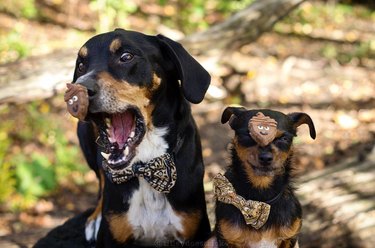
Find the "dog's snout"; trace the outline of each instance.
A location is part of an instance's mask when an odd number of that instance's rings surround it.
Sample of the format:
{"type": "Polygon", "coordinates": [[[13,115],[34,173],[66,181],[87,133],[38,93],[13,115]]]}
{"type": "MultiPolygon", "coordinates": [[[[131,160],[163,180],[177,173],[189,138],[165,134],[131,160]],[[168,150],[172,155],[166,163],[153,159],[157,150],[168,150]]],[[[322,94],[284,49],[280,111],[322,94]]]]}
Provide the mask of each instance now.
{"type": "Polygon", "coordinates": [[[263,165],[269,165],[271,164],[273,160],[273,156],[271,152],[261,152],[259,155],[259,162],[263,165]]]}
{"type": "Polygon", "coordinates": [[[90,77],[81,77],[75,82],[78,84],[80,84],[87,88],[89,99],[90,100],[91,100],[95,97],[99,90],[98,89],[97,81],[94,79],[90,77]]]}

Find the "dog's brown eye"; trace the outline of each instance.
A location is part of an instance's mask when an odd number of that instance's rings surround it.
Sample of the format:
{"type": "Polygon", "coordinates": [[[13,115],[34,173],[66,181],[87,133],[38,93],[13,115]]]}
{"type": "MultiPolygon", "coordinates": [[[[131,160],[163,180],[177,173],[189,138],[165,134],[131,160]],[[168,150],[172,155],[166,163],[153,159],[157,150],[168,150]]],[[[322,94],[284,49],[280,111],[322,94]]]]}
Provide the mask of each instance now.
{"type": "Polygon", "coordinates": [[[84,70],[84,65],[81,61],[81,63],[79,63],[78,67],[78,71],[81,72],[85,71],[84,70]]]}
{"type": "Polygon", "coordinates": [[[126,52],[122,54],[120,58],[120,61],[124,62],[128,62],[133,59],[134,55],[130,53],[126,52]]]}

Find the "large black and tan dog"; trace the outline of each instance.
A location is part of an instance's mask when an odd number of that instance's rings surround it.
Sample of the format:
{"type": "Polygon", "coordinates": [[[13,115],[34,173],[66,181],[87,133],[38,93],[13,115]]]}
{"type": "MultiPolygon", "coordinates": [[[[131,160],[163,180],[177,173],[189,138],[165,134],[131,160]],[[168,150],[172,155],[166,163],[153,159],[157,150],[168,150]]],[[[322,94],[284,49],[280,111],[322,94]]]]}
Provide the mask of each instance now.
{"type": "Polygon", "coordinates": [[[227,247],[240,248],[245,247],[258,248],[262,247],[273,248],[287,248],[298,247],[297,237],[302,224],[302,212],[300,203],[294,193],[292,182],[293,175],[292,171],[294,166],[292,161],[293,151],[293,139],[296,135],[297,127],[303,124],[307,124],[309,128],[311,137],[315,140],[316,134],[313,122],[307,114],[300,112],[286,115],[280,112],[266,109],[248,110],[242,107],[227,107],[223,113],[221,123],[228,123],[235,133],[233,140],[231,152],[232,162],[224,175],[218,174],[214,180],[215,195],[217,199],[216,204],[216,219],[215,236],[207,242],[206,247],[227,247]]]}
{"type": "Polygon", "coordinates": [[[88,89],[89,107],[86,122],[78,122],[78,133],[80,144],[90,167],[94,169],[100,179],[100,196],[98,206],[86,223],[86,240],[96,243],[96,247],[112,247],[161,246],[176,247],[181,245],[193,247],[201,246],[208,237],[210,230],[206,209],[203,185],[204,166],[202,159],[200,139],[195,122],[192,117],[189,103],[201,103],[210,82],[210,76],[199,63],[190,56],[180,44],[161,35],[151,36],[136,32],[117,29],[114,31],[98,35],[87,41],[79,51],[74,74],[73,84],[80,84],[88,89]]]}

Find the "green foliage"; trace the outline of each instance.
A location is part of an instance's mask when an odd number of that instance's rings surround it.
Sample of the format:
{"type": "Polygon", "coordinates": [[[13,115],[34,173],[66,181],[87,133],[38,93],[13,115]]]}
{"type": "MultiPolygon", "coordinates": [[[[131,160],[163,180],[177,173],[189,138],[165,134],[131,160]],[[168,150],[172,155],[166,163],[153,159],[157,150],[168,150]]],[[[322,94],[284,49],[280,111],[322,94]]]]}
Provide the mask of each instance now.
{"type": "Polygon", "coordinates": [[[90,4],[91,9],[98,12],[99,20],[96,26],[96,31],[100,33],[101,32],[105,32],[114,28],[115,27],[121,27],[125,28],[128,26],[127,19],[128,15],[134,13],[138,10],[138,6],[135,2],[131,1],[113,0],[92,0],[90,4]]]}
{"type": "Polygon", "coordinates": [[[24,17],[30,19],[34,19],[37,15],[37,8],[35,4],[35,0],[2,0],[4,1],[0,1],[0,10],[11,14],[17,17],[24,17]]]}
{"type": "Polygon", "coordinates": [[[17,156],[12,160],[15,164],[15,168],[16,188],[17,192],[23,196],[27,202],[31,201],[39,197],[44,195],[48,192],[55,188],[56,184],[56,174],[52,164],[51,163],[48,158],[39,153],[36,152],[31,154],[31,157],[29,158],[22,154],[17,156]]]}
{"type": "MultiPolygon", "coordinates": [[[[176,10],[176,14],[171,17],[171,19],[164,20],[166,24],[183,32],[187,34],[195,32],[204,29],[208,28],[208,26],[212,24],[212,19],[217,21],[223,19],[229,15],[244,8],[255,0],[237,0],[233,1],[215,0],[177,0],[175,6],[176,10]]],[[[171,1],[159,0],[160,5],[165,6],[172,3],[171,1]]]]}
{"type": "Polygon", "coordinates": [[[16,28],[13,29],[13,30],[6,34],[0,36],[0,64],[5,62],[12,61],[25,57],[28,55],[29,47],[24,41],[21,37],[21,31],[16,28]]]}
{"type": "Polygon", "coordinates": [[[325,3],[327,4],[318,3],[314,4],[310,3],[305,3],[307,4],[303,4],[301,8],[298,8],[289,14],[283,21],[290,24],[298,23],[305,24],[309,24],[316,28],[324,28],[328,25],[332,26],[341,24],[346,23],[346,25],[350,25],[350,23],[347,23],[348,18],[353,18],[353,17],[371,20],[373,20],[375,17],[371,9],[361,6],[355,6],[341,3],[333,4],[325,3]]]}
{"type": "Polygon", "coordinates": [[[99,15],[99,21],[97,25],[97,32],[102,32],[107,31],[116,27],[127,27],[129,24],[126,17],[132,14],[140,14],[141,5],[153,4],[157,4],[164,8],[164,13],[159,13],[165,16],[159,16],[159,17],[163,23],[171,27],[179,30],[185,33],[191,33],[201,29],[207,28],[211,23],[212,16],[222,16],[218,19],[222,19],[234,12],[242,9],[255,0],[236,0],[232,1],[220,0],[179,0],[175,1],[161,0],[133,1],[111,0],[91,0],[91,5],[92,10],[97,11],[99,15]]]}
{"type": "Polygon", "coordinates": [[[11,168],[11,164],[10,163],[6,161],[5,156],[6,157],[9,150],[10,144],[9,140],[7,138],[7,133],[3,130],[0,129],[0,186],[1,184],[0,191],[0,204],[1,204],[7,201],[11,195],[15,192],[15,184],[16,182],[14,176],[14,172],[11,168]]]}
{"type": "MultiPolygon", "coordinates": [[[[12,209],[21,209],[30,207],[41,197],[45,196],[54,191],[60,183],[68,181],[71,183],[81,183],[83,174],[88,168],[83,162],[78,145],[67,140],[66,135],[66,127],[64,121],[57,121],[61,116],[51,111],[56,108],[47,102],[41,101],[34,101],[27,105],[13,106],[5,106],[0,111],[2,122],[0,122],[0,185],[0,204],[12,209]],[[77,172],[81,173],[77,177],[77,172]],[[72,176],[74,171],[75,176],[72,176]]],[[[75,123],[71,123],[73,130],[75,123]]]]}
{"type": "Polygon", "coordinates": [[[359,18],[365,21],[375,21],[375,13],[369,8],[358,5],[352,5],[340,3],[328,3],[318,2],[314,3],[306,2],[292,12],[274,27],[274,30],[283,33],[286,27],[289,27],[289,32],[308,37],[314,37],[314,31],[319,34],[323,34],[322,38],[327,40],[320,52],[322,56],[328,59],[335,60],[342,64],[349,63],[354,59],[360,62],[365,58],[375,59],[374,42],[361,38],[359,33],[353,23],[358,23],[359,18]],[[336,38],[338,42],[334,41],[336,38]]]}
{"type": "Polygon", "coordinates": [[[373,49],[371,45],[373,43],[369,42],[361,42],[358,44],[353,45],[353,49],[347,51],[344,49],[339,49],[338,47],[331,43],[326,44],[322,49],[321,52],[322,56],[323,56],[328,59],[332,59],[336,60],[340,63],[343,64],[348,63],[354,58],[360,59],[364,58],[368,58],[375,59],[375,49],[373,49]]]}

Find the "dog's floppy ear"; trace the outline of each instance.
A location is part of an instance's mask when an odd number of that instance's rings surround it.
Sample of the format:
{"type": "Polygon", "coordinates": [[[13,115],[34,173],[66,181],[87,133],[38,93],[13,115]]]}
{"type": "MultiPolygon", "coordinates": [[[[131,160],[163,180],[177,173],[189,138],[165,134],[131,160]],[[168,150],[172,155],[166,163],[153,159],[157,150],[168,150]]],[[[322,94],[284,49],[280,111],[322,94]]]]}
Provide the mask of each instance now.
{"type": "Polygon", "coordinates": [[[293,123],[293,127],[296,131],[297,127],[298,127],[303,124],[307,124],[309,127],[310,138],[315,139],[316,137],[316,133],[315,129],[314,124],[310,116],[305,113],[301,112],[294,112],[296,113],[291,113],[287,115],[291,118],[291,119],[293,123]]]}
{"type": "Polygon", "coordinates": [[[177,68],[179,77],[181,81],[183,94],[188,101],[194,103],[198,103],[202,101],[210,83],[211,78],[207,71],[185,50],[180,43],[174,41],[164,36],[159,34],[157,36],[166,49],[177,68]]]}
{"type": "Polygon", "coordinates": [[[224,124],[229,121],[230,126],[234,118],[246,110],[244,107],[227,107],[223,112],[221,119],[221,123],[224,124]]]}

